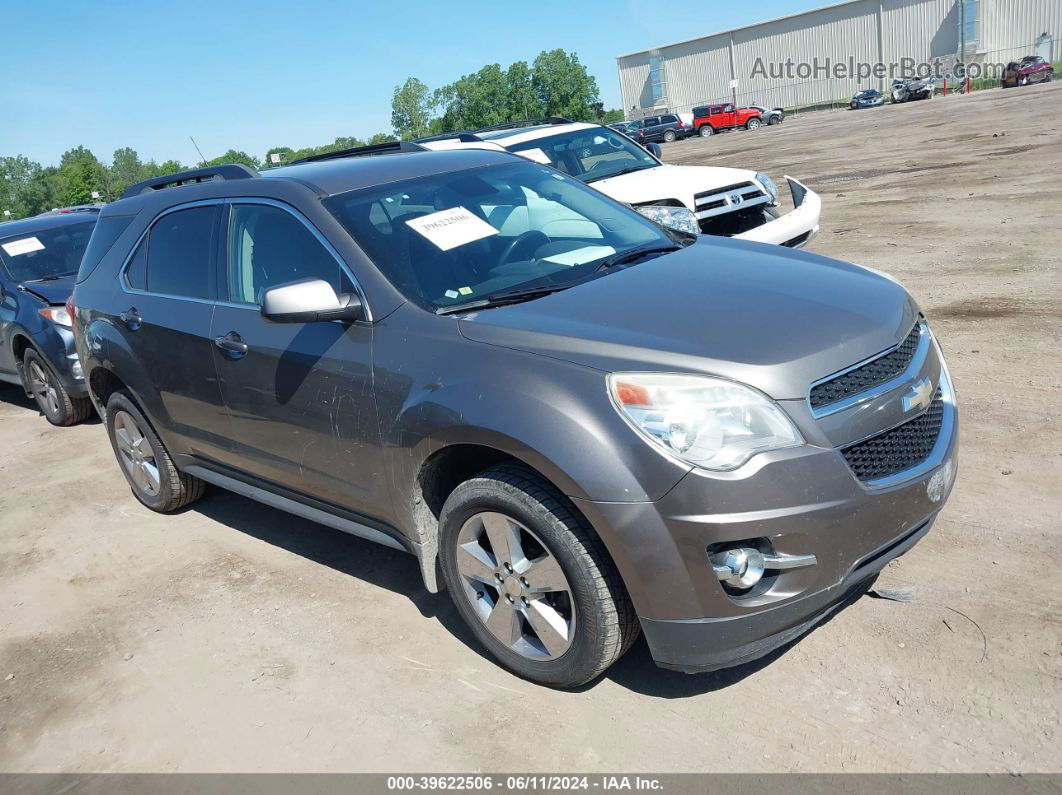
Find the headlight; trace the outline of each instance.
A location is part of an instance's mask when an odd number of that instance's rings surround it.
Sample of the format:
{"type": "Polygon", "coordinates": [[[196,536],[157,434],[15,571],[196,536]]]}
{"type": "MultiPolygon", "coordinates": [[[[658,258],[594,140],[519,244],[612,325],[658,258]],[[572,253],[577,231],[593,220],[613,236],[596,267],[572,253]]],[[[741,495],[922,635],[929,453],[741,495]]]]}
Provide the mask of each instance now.
{"type": "Polygon", "coordinates": [[[777,186],[771,178],[765,174],[761,173],[757,173],[756,178],[770,197],[772,205],[777,204],[779,199],[779,192],[777,186]]]}
{"type": "Polygon", "coordinates": [[[656,205],[634,207],[637,211],[660,225],[695,235],[700,234],[700,228],[695,214],[687,208],[656,205]]]}
{"type": "Polygon", "coordinates": [[[72,327],[72,322],[69,312],[63,307],[46,307],[38,310],[40,315],[59,325],[70,328],[72,327]]]}
{"type": "Polygon", "coordinates": [[[803,438],[784,412],[771,400],[757,391],[737,383],[715,377],[676,374],[619,373],[608,376],[608,386],[615,405],[634,427],[654,443],[693,465],[712,470],[731,470],[739,467],[757,453],[803,444],[803,438]]]}

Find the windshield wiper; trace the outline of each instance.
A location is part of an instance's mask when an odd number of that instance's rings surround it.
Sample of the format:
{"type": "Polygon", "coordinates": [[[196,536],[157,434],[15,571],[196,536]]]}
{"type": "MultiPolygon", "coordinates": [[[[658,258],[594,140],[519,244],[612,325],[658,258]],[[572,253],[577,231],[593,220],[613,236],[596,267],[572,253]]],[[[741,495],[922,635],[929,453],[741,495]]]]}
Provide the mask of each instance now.
{"type": "Polygon", "coordinates": [[[653,244],[634,248],[617,254],[601,261],[594,270],[597,272],[633,261],[652,254],[669,253],[683,248],[678,244],[664,245],[657,245],[653,244]]]}
{"type": "Polygon", "coordinates": [[[443,315],[483,308],[488,308],[527,301],[567,289],[570,285],[550,285],[539,287],[508,291],[489,295],[484,298],[436,309],[436,314],[443,315]]]}
{"type": "Polygon", "coordinates": [[[54,274],[37,278],[24,280],[26,282],[45,282],[52,281],[71,276],[76,275],[76,271],[54,274]]]}
{"type": "Polygon", "coordinates": [[[609,179],[630,173],[655,167],[654,165],[643,164],[643,165],[630,166],[613,173],[605,174],[586,180],[586,183],[589,183],[605,179],[609,179]]]}

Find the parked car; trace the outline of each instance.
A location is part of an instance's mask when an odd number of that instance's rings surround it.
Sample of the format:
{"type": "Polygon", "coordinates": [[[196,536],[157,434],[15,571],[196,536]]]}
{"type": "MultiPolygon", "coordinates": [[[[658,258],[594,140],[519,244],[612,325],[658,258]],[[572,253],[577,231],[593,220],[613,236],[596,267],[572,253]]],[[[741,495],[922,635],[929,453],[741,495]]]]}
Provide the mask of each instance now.
{"type": "Polygon", "coordinates": [[[871,88],[859,91],[851,98],[850,105],[850,109],[859,109],[884,106],[885,102],[885,98],[883,94],[876,89],[871,88]]]}
{"type": "Polygon", "coordinates": [[[685,671],[713,670],[759,657],[797,637],[865,588],[878,571],[925,536],[948,496],[955,471],[957,411],[943,356],[916,304],[898,282],[872,270],[806,253],[669,231],[561,171],[497,150],[426,151],[416,144],[396,143],[325,155],[259,174],[243,166],[221,166],[142,182],[102,211],[96,234],[118,239],[85,258],[75,295],[78,349],[115,454],[134,496],[153,511],[174,511],[195,501],[208,482],[416,556],[428,591],[446,589],[474,636],[503,666],[535,682],[570,688],[594,679],[626,651],[641,630],[658,665],[685,671]]]}
{"type": "Polygon", "coordinates": [[[629,129],[630,123],[626,122],[616,122],[606,125],[610,128],[622,133],[627,133],[629,129]]]}
{"type": "Polygon", "coordinates": [[[627,124],[626,134],[641,143],[660,142],[668,143],[688,137],[690,131],[686,124],[676,115],[670,114],[666,114],[659,116],[647,117],[639,120],[635,120],[627,124]]]}
{"type": "Polygon", "coordinates": [[[760,109],[748,108],[737,108],[731,103],[699,106],[692,109],[693,115],[693,134],[706,137],[721,131],[743,128],[749,130],[756,130],[762,125],[760,109]]]}
{"type": "Polygon", "coordinates": [[[918,79],[914,78],[899,78],[893,80],[890,95],[890,103],[894,104],[924,99],[932,99],[935,92],[935,83],[933,78],[918,79]]]}
{"type": "Polygon", "coordinates": [[[1053,66],[1041,56],[1037,55],[1024,56],[1020,62],[1011,62],[1007,64],[1001,82],[1003,88],[1042,82],[1050,82],[1053,78],[1053,66]]]}
{"type": "Polygon", "coordinates": [[[760,115],[760,120],[762,124],[773,125],[779,124],[783,122],[785,118],[785,111],[782,107],[769,108],[759,105],[749,105],[746,109],[759,111],[760,115]]]}
{"type": "Polygon", "coordinates": [[[797,247],[803,246],[818,232],[821,207],[820,197],[794,178],[786,176],[796,209],[779,216],[779,189],[767,175],[749,170],[717,167],[664,165],[657,154],[633,144],[629,138],[596,124],[574,122],[558,117],[520,121],[421,140],[431,149],[474,148],[503,149],[556,168],[664,223],[684,230],[797,247]]]}
{"type": "Polygon", "coordinates": [[[81,367],[75,349],[70,315],[64,305],[73,290],[75,276],[96,222],[96,213],[54,211],[33,218],[0,224],[0,380],[22,386],[51,424],[62,426],[72,425],[86,418],[92,411],[81,367]]]}

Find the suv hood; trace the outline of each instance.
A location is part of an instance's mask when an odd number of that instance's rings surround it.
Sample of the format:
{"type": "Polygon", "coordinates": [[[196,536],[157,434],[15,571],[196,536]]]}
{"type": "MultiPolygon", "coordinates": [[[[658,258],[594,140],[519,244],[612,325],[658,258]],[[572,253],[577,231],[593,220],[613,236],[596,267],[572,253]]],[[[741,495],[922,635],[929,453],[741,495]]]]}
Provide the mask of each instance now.
{"type": "Polygon", "coordinates": [[[900,283],[865,268],[803,252],[757,243],[706,237],[685,249],[637,264],[564,291],[529,302],[470,313],[458,320],[462,334],[470,340],[544,355],[605,371],[676,371],[712,373],[751,385],[777,399],[805,399],[811,383],[895,345],[909,330],[919,311],[900,283]]]}
{"type": "Polygon", "coordinates": [[[755,172],[743,169],[703,166],[663,165],[589,183],[593,187],[620,201],[638,204],[669,198],[678,199],[692,209],[693,194],[716,189],[755,179],[755,172]]]}
{"type": "Polygon", "coordinates": [[[26,292],[31,294],[48,303],[55,305],[64,303],[74,291],[76,276],[72,275],[43,281],[35,280],[25,281],[19,284],[19,288],[26,292]]]}

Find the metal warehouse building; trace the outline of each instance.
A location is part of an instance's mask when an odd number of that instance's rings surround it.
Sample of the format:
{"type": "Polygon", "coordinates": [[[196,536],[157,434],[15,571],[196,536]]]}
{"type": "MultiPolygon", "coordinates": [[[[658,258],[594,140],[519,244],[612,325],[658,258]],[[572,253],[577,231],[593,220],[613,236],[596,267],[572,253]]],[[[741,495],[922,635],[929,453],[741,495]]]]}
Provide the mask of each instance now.
{"type": "MultiPolygon", "coordinates": [[[[946,69],[953,66],[962,50],[966,63],[1002,64],[1029,54],[1040,54],[1053,61],[1062,57],[1062,0],[856,0],[617,57],[623,107],[628,119],[666,111],[684,113],[697,104],[735,100],[740,104],[759,104],[792,108],[845,99],[864,87],[884,88],[892,77],[899,77],[904,63],[939,63],[946,69]],[[860,75],[858,63],[894,65],[890,74],[868,77],[860,75]],[[838,75],[838,63],[850,71],[838,75]]],[[[697,14],[695,5],[682,13],[697,14]]]]}

